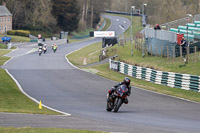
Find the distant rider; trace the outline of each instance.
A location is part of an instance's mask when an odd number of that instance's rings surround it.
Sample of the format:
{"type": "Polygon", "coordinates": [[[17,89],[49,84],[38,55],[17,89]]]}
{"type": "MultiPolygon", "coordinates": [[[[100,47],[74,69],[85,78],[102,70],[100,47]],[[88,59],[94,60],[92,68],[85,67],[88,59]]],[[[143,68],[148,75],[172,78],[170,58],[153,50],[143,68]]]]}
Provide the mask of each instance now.
{"type": "MultiPolygon", "coordinates": [[[[113,92],[117,90],[117,88],[121,85],[125,85],[127,87],[128,91],[127,95],[130,96],[131,92],[131,88],[130,84],[131,80],[127,77],[125,77],[123,81],[124,82],[121,82],[113,87],[108,91],[109,95],[110,96],[113,92]]],[[[124,101],[125,104],[128,104],[128,99],[127,97],[124,101]]]]}
{"type": "Polygon", "coordinates": [[[56,44],[52,44],[52,49],[54,53],[55,53],[57,49],[57,45],[56,44]]]}

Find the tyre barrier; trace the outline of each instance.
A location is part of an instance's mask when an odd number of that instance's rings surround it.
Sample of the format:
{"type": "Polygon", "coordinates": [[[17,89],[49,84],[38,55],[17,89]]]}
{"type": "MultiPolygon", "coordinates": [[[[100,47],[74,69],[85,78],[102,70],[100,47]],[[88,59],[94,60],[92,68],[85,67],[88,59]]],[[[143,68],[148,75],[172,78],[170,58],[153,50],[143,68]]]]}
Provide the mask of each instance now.
{"type": "Polygon", "coordinates": [[[139,79],[140,79],[151,82],[157,84],[168,86],[173,88],[177,88],[187,90],[198,92],[200,92],[200,76],[187,74],[182,74],[178,73],[168,72],[159,71],[154,69],[137,66],[130,65],[123,62],[117,61],[110,59],[109,62],[109,66],[111,70],[114,70],[126,75],[139,79]]]}

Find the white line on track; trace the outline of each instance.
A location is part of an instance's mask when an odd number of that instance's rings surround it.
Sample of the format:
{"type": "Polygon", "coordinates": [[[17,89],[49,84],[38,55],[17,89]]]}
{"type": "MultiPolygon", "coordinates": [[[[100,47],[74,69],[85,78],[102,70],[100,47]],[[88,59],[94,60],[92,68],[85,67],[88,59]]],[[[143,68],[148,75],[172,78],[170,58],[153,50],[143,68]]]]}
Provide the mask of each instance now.
{"type": "MultiPolygon", "coordinates": [[[[17,85],[20,91],[26,96],[38,104],[41,102],[38,101],[34,98],[30,96],[25,92],[24,91],[18,81],[9,73],[7,69],[5,69],[8,74],[14,81],[17,85]]],[[[67,116],[71,116],[71,114],[60,111],[47,106],[43,104],[42,105],[42,106],[53,111],[60,113],[67,116]]]]}
{"type": "MultiPolygon", "coordinates": [[[[10,77],[11,77],[18,87],[21,92],[26,96],[38,104],[41,102],[38,101],[34,98],[28,95],[22,88],[18,81],[11,75],[7,69],[5,69],[5,70],[10,77]]],[[[53,111],[60,113],[66,116],[71,116],[71,114],[60,111],[47,106],[43,104],[42,105],[42,106],[53,111]]],[[[25,55],[31,53],[33,49],[29,51],[26,53],[22,55],[25,55]]],[[[12,58],[7,61],[2,65],[4,65],[10,61],[10,60],[14,58],[13,56],[12,58]]],[[[12,52],[15,51],[14,49],[12,52]]],[[[20,56],[22,56],[21,54],[20,56]]]]}

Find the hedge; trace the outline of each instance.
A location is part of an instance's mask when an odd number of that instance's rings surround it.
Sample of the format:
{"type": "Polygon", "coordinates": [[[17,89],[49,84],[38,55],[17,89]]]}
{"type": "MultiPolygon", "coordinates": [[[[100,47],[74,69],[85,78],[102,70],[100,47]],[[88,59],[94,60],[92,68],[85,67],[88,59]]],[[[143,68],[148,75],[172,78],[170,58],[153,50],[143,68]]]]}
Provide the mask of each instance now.
{"type": "Polygon", "coordinates": [[[8,33],[6,34],[11,35],[16,35],[20,36],[29,37],[30,31],[24,30],[10,30],[6,32],[8,33]]]}

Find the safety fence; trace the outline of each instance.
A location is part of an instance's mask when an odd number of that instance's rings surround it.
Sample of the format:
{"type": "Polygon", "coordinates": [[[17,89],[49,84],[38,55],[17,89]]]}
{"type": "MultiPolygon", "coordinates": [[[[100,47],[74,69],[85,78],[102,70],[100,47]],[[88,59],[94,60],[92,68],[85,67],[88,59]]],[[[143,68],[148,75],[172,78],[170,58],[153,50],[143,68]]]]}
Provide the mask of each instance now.
{"type": "Polygon", "coordinates": [[[183,59],[187,59],[187,63],[196,63],[200,62],[200,42],[193,43],[191,44],[187,47],[183,47],[179,45],[176,43],[171,43],[167,41],[161,40],[157,40],[149,38],[150,39],[138,38],[134,38],[134,46],[133,46],[136,50],[141,51],[142,54],[140,54],[146,56],[144,57],[150,56],[167,58],[170,61],[175,61],[182,62],[186,61],[183,59]]]}
{"type": "Polygon", "coordinates": [[[198,15],[194,15],[193,17],[187,17],[176,20],[159,25],[163,28],[167,28],[165,29],[168,30],[171,28],[176,28],[180,25],[186,25],[188,23],[193,23],[195,21],[200,21],[200,14],[196,14],[198,15]]]}
{"type": "Polygon", "coordinates": [[[124,62],[117,61],[110,59],[109,62],[110,69],[113,70],[117,71],[121,73],[135,78],[140,79],[151,82],[157,84],[168,86],[174,88],[179,88],[181,89],[193,91],[200,92],[200,76],[187,74],[182,74],[178,73],[168,72],[159,71],[154,69],[137,66],[132,65],[124,63],[124,62]]]}
{"type": "Polygon", "coordinates": [[[171,43],[176,43],[177,41],[177,34],[173,32],[164,30],[155,30],[152,28],[147,28],[146,26],[145,31],[145,38],[155,38],[159,40],[169,41],[171,43]]]}

